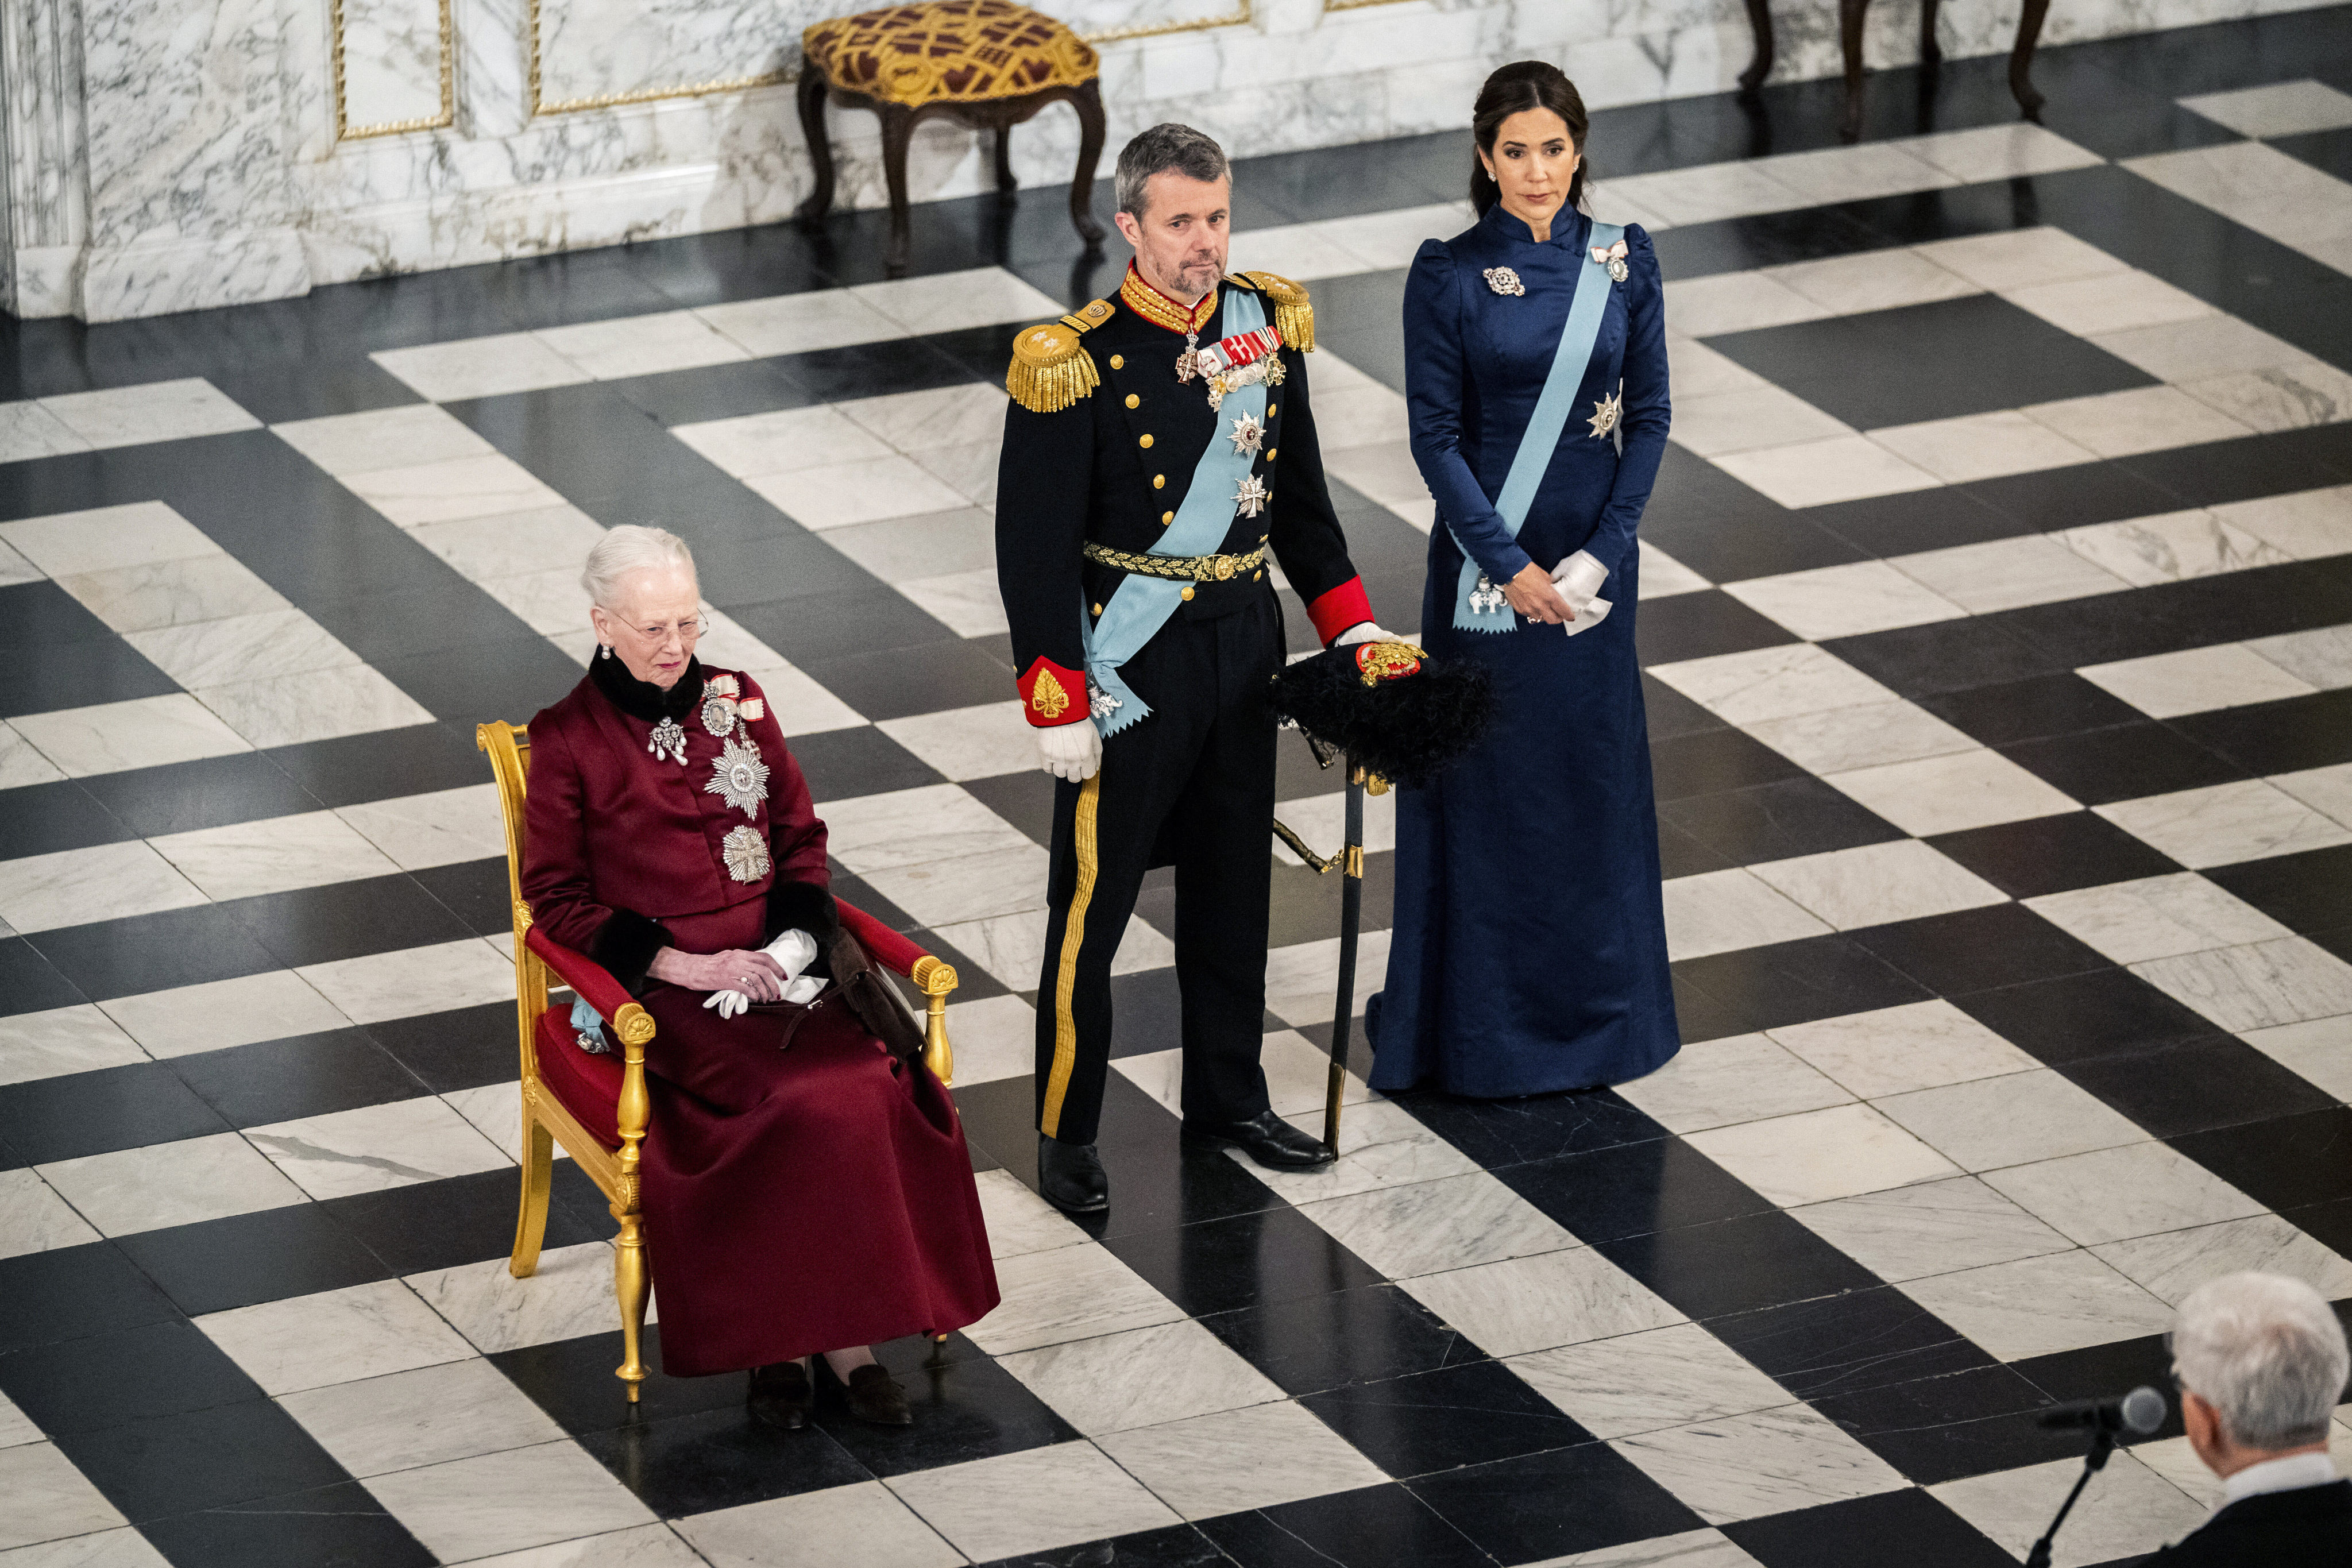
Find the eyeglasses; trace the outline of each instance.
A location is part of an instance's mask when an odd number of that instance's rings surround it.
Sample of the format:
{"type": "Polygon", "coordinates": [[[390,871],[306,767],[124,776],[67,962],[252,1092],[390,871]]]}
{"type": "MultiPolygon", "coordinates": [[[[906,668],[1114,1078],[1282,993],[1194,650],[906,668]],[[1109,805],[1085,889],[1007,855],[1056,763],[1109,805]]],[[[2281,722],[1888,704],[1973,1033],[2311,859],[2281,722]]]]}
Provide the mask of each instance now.
{"type": "Polygon", "coordinates": [[[661,623],[647,625],[627,622],[633,630],[651,643],[666,642],[674,629],[681,642],[690,644],[697,641],[709,629],[705,617],[693,616],[674,624],[661,623]]]}

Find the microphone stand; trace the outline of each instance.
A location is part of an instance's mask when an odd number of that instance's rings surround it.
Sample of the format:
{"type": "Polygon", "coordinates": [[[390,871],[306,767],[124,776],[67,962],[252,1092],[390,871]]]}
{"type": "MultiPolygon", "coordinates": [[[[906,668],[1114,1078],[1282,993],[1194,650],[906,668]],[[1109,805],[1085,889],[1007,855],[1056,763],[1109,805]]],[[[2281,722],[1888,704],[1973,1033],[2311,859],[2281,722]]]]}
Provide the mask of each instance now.
{"type": "Polygon", "coordinates": [[[2024,1568],[2051,1568],[2054,1536],[2093,1476],[2103,1468],[2116,1447],[2116,1434],[2103,1426],[2095,1430],[2090,1449],[2085,1458],[2084,1469],[2054,1517],[2048,1530],[2033,1545],[2025,1560],[2024,1568]]]}

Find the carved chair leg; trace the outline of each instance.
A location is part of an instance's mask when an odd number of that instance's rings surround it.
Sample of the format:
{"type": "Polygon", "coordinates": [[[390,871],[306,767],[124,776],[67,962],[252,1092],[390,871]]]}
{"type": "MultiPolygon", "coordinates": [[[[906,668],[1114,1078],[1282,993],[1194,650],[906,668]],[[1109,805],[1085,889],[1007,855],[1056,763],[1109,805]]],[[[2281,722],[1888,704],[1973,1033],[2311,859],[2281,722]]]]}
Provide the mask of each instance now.
{"type": "Polygon", "coordinates": [[[1937,35],[1939,0],[1923,0],[1921,15],[1919,51],[1920,62],[1923,67],[1931,68],[1938,66],[1943,58],[1937,35]]]}
{"type": "Polygon", "coordinates": [[[1106,232],[1093,215],[1091,201],[1096,173],[1106,139],[1106,120],[1097,80],[1087,80],[1076,90],[1071,100],[1080,118],[1082,136],[1070,196],[1072,223],[1087,244],[1087,254],[1093,254],[1099,247],[1106,232]]]}
{"type": "Polygon", "coordinates": [[[1768,0],[1745,0],[1754,40],[1754,51],[1749,64],[1738,79],[1741,92],[1752,94],[1759,90],[1772,68],[1775,58],[1775,40],[1768,0]]]}
{"type": "Polygon", "coordinates": [[[914,120],[912,110],[893,104],[882,110],[882,147],[890,216],[890,236],[886,255],[886,274],[893,279],[905,275],[910,254],[910,221],[907,166],[914,120]]]}
{"type": "Polygon", "coordinates": [[[552,1139],[548,1130],[532,1117],[527,1105],[522,1113],[522,1147],[520,1202],[515,1242],[509,1263],[509,1272],[515,1278],[529,1278],[535,1273],[548,1218],[551,1177],[552,1139]]]}
{"type": "Polygon", "coordinates": [[[2011,55],[2009,76],[2012,92],[2024,119],[2038,122],[2045,97],[2032,85],[2030,71],[2040,32],[2047,13],[2049,0],[2025,0],[2011,55]]]}
{"type": "Polygon", "coordinates": [[[996,128],[994,148],[996,182],[1000,192],[1009,192],[1017,189],[1017,182],[1012,165],[1010,147],[1012,126],[1006,125],[996,128]]]}
{"type": "Polygon", "coordinates": [[[805,226],[821,222],[828,214],[835,196],[835,166],[824,115],[827,89],[823,74],[805,66],[797,89],[798,110],[811,162],[814,184],[811,194],[796,210],[795,217],[805,226]]]}
{"type": "Polygon", "coordinates": [[[1844,100],[1841,135],[1846,142],[1859,140],[1864,105],[1864,33],[1869,0],[1840,0],[1840,17],[1843,63],[1844,100]]]}
{"type": "Polygon", "coordinates": [[[626,1385],[628,1401],[638,1402],[641,1384],[648,1375],[642,1358],[642,1338],[645,1310],[648,1294],[648,1276],[641,1217],[633,1207],[625,1209],[617,1201],[610,1207],[621,1228],[615,1242],[615,1287],[624,1335],[625,1360],[615,1373],[626,1385]]]}

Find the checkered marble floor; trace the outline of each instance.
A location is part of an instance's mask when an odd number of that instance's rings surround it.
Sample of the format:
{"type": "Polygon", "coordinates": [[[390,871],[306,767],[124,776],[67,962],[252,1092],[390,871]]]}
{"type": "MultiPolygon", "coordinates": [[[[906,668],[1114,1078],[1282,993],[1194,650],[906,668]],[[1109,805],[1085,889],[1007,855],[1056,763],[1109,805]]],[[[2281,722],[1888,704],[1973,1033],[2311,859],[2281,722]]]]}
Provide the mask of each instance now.
{"type": "MultiPolygon", "coordinates": [[[[117,327],[0,323],[0,605],[16,655],[0,706],[0,1563],[1051,1564],[1824,1564],[2017,1560],[2074,1478],[2073,1440],[2035,1427],[2039,1407],[2162,1380],[2170,1304],[2228,1268],[2279,1268],[2352,1298],[2352,314],[2351,14],[2338,9],[2043,54],[2048,129],[2014,125],[1995,61],[1948,66],[1931,114],[1841,148],[1824,84],[1773,89],[1760,120],[1708,99],[1597,115],[1601,215],[1651,226],[1668,276],[1677,421],[1645,532],[1641,621],[1684,1053],[1620,1089],[1498,1105],[1351,1091],[1339,1165],[1301,1176],[1178,1152],[1171,890],[1150,886],[1123,944],[1105,1137],[1115,1208],[1080,1225],[1031,1192],[1030,1059],[1050,795],[1013,709],[990,520],[1006,331],[1111,286],[1072,256],[1055,192],[919,211],[915,277],[881,281],[870,216],[322,290],[307,300],[117,327]],[[831,828],[837,889],[958,964],[958,1083],[1006,1300],[946,1347],[882,1346],[919,1407],[912,1431],[754,1429],[735,1379],[653,1379],[634,1418],[619,1400],[604,1205],[563,1163],[541,1274],[509,1278],[516,1111],[504,864],[474,722],[523,718],[572,684],[588,652],[574,563],[604,526],[654,519],[694,542],[717,627],[704,652],[768,689],[831,828]]],[[[1415,618],[1430,505],[1404,451],[1396,303],[1419,239],[1453,230],[1464,145],[1444,137],[1244,163],[1234,259],[1315,282],[1318,423],[1353,552],[1389,625],[1415,618]]],[[[1278,850],[1265,1056],[1277,1109],[1316,1128],[1334,1014],[1338,889],[1278,850]]],[[[2061,1538],[2062,1563],[2121,1562],[2194,1527],[2213,1490],[2173,1425],[2110,1465],[2061,1538]]],[[[1328,847],[1340,797],[1299,746],[1283,756],[1283,817],[1328,847]]],[[[1394,818],[1372,803],[1364,994],[1384,961],[1394,818]]],[[[1873,83],[1874,114],[1922,90],[1894,72],[1873,83]]]]}

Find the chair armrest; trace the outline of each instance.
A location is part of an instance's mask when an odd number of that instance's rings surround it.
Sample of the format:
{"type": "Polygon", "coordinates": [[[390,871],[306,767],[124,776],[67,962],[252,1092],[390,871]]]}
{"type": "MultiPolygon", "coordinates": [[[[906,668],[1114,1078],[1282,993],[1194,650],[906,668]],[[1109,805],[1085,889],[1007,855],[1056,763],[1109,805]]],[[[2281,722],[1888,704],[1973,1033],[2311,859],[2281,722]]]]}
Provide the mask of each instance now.
{"type": "Polygon", "coordinates": [[[912,977],[915,964],[929,955],[913,941],[845,901],[836,900],[836,907],[843,927],[852,934],[877,963],[902,976],[912,977]]]}
{"type": "Polygon", "coordinates": [[[876,962],[911,981],[928,997],[925,1059],[928,1068],[945,1085],[952,1082],[953,1058],[946,1029],[946,998],[960,984],[954,967],[921,949],[916,942],[847,902],[836,900],[836,906],[844,929],[856,938],[876,962]]]}
{"type": "Polygon", "coordinates": [[[610,973],[587,956],[552,941],[535,924],[526,933],[527,945],[565,984],[608,1022],[619,1026],[623,1008],[635,1006],[635,999],[610,973]]]}

